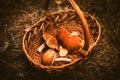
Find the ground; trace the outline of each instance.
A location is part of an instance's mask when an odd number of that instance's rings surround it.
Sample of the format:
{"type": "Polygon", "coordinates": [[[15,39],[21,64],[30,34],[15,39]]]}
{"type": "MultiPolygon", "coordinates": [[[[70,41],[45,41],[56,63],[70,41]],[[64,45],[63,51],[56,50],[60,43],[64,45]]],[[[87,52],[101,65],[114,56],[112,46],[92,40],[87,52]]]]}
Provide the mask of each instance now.
{"type": "MultiPolygon", "coordinates": [[[[22,38],[26,30],[30,27],[38,20],[44,16],[44,14],[45,0],[10,0],[4,1],[6,0],[1,0],[0,5],[0,80],[51,80],[120,80],[120,67],[120,48],[119,44],[120,40],[120,18],[119,20],[120,15],[119,0],[75,0],[82,10],[89,13],[97,18],[100,23],[102,27],[102,31],[101,38],[97,46],[93,49],[92,53],[86,61],[85,61],[79,66],[73,70],[70,71],[64,74],[57,76],[49,76],[43,73],[41,73],[34,67],[30,64],[22,50],[22,38]],[[6,46],[8,45],[7,49],[5,49],[4,45],[6,46]]],[[[54,2],[54,0],[51,0],[50,3],[49,8],[51,12],[57,10],[55,7],[57,6],[54,2]]],[[[69,7],[66,1],[67,0],[63,0],[65,1],[60,5],[63,8],[69,7]]]]}

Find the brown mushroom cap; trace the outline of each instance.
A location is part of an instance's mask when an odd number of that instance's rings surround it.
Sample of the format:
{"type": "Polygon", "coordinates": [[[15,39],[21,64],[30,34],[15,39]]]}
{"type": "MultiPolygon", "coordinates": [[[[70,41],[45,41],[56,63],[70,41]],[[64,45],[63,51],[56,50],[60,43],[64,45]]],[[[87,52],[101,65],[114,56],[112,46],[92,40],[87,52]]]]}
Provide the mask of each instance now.
{"type": "Polygon", "coordinates": [[[48,49],[43,55],[42,58],[41,62],[43,63],[41,64],[48,66],[53,65],[54,61],[55,58],[57,53],[52,49],[48,49]]]}
{"type": "Polygon", "coordinates": [[[46,43],[49,48],[50,46],[50,48],[58,50],[59,46],[58,47],[58,42],[56,38],[47,32],[43,32],[43,35],[42,36],[46,43]]]}
{"type": "Polygon", "coordinates": [[[78,36],[70,36],[70,34],[67,29],[63,28],[62,28],[58,31],[57,38],[60,43],[60,45],[61,45],[69,51],[75,51],[80,50],[78,49],[82,47],[81,42],[81,41],[78,36]]]}

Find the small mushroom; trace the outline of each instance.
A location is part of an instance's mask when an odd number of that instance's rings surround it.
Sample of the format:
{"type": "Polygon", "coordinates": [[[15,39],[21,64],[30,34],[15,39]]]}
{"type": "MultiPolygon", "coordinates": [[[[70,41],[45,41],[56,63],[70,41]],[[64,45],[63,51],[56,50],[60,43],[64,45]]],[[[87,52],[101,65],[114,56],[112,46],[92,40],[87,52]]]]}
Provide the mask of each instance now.
{"type": "Polygon", "coordinates": [[[64,48],[61,46],[60,46],[59,50],[59,54],[62,58],[62,56],[66,56],[68,52],[68,50],[64,48]]]}
{"type": "Polygon", "coordinates": [[[41,61],[43,65],[48,66],[49,66],[53,65],[54,61],[55,58],[57,53],[52,49],[49,49],[43,54],[42,59],[41,61]]]}
{"type": "Polygon", "coordinates": [[[49,48],[50,46],[50,48],[58,50],[59,48],[57,39],[53,36],[47,32],[43,32],[43,35],[42,36],[46,43],[49,48]]]}
{"type": "Polygon", "coordinates": [[[75,51],[80,50],[78,49],[82,47],[81,42],[81,41],[78,36],[70,36],[70,34],[67,29],[63,28],[62,28],[58,31],[57,38],[61,45],[69,51],[75,51]]]}

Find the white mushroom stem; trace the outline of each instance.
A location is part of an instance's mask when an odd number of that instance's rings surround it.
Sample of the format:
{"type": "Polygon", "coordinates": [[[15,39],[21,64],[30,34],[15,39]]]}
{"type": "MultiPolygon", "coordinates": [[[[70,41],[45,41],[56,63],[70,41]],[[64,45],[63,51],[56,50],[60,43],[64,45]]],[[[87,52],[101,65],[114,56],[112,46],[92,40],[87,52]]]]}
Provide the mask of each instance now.
{"type": "Polygon", "coordinates": [[[69,58],[55,58],[54,61],[59,61],[70,62],[73,60],[69,58]]]}
{"type": "Polygon", "coordinates": [[[42,51],[45,47],[45,43],[42,43],[37,50],[38,52],[42,52],[42,51]]]}
{"type": "Polygon", "coordinates": [[[60,51],[59,49],[59,54],[62,58],[62,56],[66,56],[68,54],[68,50],[64,48],[61,46],[59,47],[60,51]]]}

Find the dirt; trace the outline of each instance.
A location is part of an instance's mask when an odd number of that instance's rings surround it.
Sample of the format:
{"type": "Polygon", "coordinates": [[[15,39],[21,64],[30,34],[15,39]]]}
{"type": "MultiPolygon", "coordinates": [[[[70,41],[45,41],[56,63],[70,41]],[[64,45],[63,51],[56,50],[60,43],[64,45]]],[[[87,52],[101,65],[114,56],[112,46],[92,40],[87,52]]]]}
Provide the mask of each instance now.
{"type": "MultiPolygon", "coordinates": [[[[37,21],[44,16],[45,0],[17,0],[10,0],[4,1],[6,0],[1,0],[0,5],[0,80],[51,80],[120,80],[120,67],[120,48],[119,44],[120,40],[120,18],[119,20],[120,15],[119,0],[75,0],[82,10],[89,13],[97,18],[100,23],[102,27],[102,31],[101,38],[98,44],[94,49],[88,59],[86,60],[80,65],[76,68],[64,74],[57,76],[49,76],[39,71],[33,66],[30,63],[27,59],[23,51],[22,50],[22,38],[27,29],[30,27],[37,21]],[[9,46],[5,49],[4,45],[8,45],[9,46]],[[7,42],[7,44],[4,43],[7,42]]],[[[54,0],[51,0],[50,3],[49,8],[51,12],[55,11],[58,9],[56,3],[55,5],[54,0]]],[[[61,5],[60,5],[62,9],[65,8],[71,8],[65,0],[64,1],[61,5]]]]}

